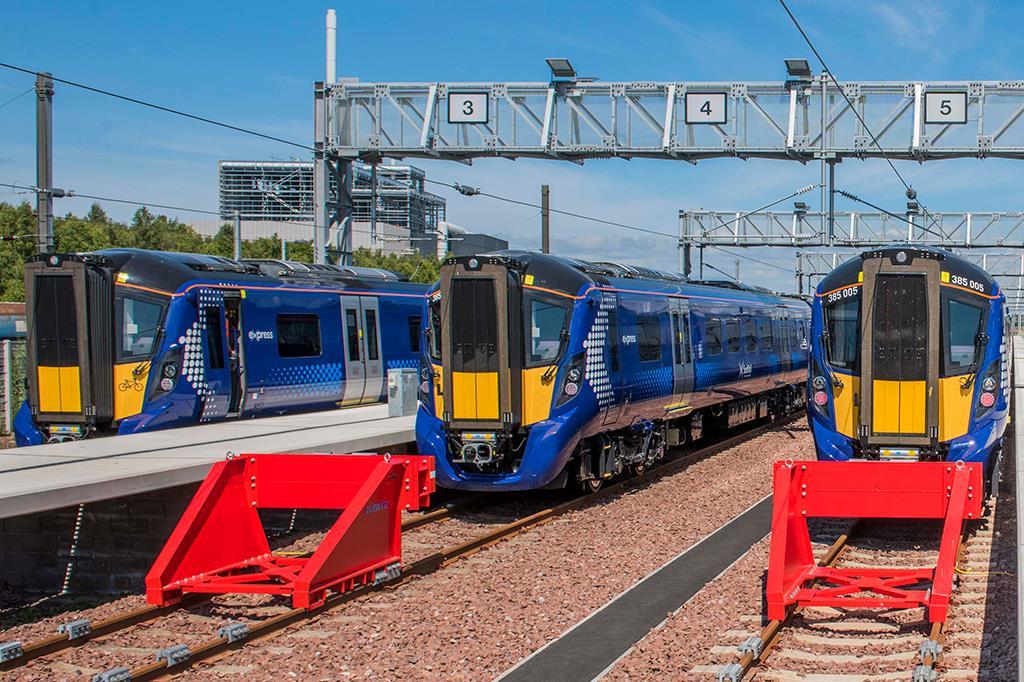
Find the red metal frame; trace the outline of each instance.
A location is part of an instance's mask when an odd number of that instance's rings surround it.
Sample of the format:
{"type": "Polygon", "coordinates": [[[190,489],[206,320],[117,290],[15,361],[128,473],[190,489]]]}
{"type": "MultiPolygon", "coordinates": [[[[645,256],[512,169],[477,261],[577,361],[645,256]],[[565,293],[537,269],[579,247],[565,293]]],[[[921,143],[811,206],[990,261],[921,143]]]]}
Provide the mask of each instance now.
{"type": "Polygon", "coordinates": [[[392,576],[401,563],[401,511],[423,508],[436,488],[433,457],[422,456],[284,454],[248,454],[213,465],[145,579],[148,602],[163,606],[180,600],[184,593],[259,593],[291,595],[294,607],[309,608],[322,604],[328,590],[341,592],[392,576]],[[274,508],[338,509],[343,511],[312,555],[301,558],[273,555],[257,510],[274,508]]]}
{"type": "Polygon", "coordinates": [[[769,620],[783,620],[790,605],[854,608],[892,608],[927,607],[930,622],[942,622],[946,619],[963,521],[981,516],[983,496],[982,469],[981,463],[903,462],[795,462],[775,462],[772,533],[766,591],[769,620]],[[862,518],[945,519],[936,567],[899,569],[834,568],[815,565],[806,521],[813,517],[862,518]]]}

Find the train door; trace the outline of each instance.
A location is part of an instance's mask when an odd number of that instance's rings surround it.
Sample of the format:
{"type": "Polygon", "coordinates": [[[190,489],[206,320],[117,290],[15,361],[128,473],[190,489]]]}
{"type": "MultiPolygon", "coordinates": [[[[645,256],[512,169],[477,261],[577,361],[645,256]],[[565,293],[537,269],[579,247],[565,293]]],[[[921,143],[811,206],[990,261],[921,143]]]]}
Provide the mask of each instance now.
{"type": "Polygon", "coordinates": [[[672,328],[673,364],[673,394],[682,397],[693,392],[694,384],[693,356],[691,346],[689,301],[681,299],[673,299],[670,304],[670,316],[672,328]]]}
{"type": "Polygon", "coordinates": [[[356,296],[341,296],[343,335],[343,352],[345,368],[345,381],[342,401],[343,405],[354,405],[362,401],[366,385],[366,378],[367,368],[364,350],[362,316],[360,297],[356,296]]]}
{"type": "Polygon", "coordinates": [[[899,264],[884,258],[866,259],[863,267],[862,360],[860,435],[873,445],[925,445],[937,438],[938,393],[938,347],[930,340],[938,338],[938,260],[916,258],[913,263],[899,264]]]}
{"type": "Polygon", "coordinates": [[[202,352],[203,372],[189,372],[188,350],[186,353],[186,378],[195,383],[201,404],[200,421],[209,421],[232,416],[232,408],[235,404],[236,398],[234,392],[237,379],[237,349],[234,361],[230,356],[228,326],[226,312],[227,306],[219,300],[201,301],[198,311],[202,324],[202,352]]]}
{"type": "Polygon", "coordinates": [[[363,325],[363,335],[365,356],[364,363],[365,384],[363,389],[362,402],[367,403],[378,402],[384,395],[384,373],[381,349],[379,300],[375,297],[359,297],[361,308],[361,321],[363,325]]]}
{"type": "Polygon", "coordinates": [[[245,381],[245,360],[242,340],[241,299],[239,292],[225,292],[224,297],[224,313],[225,317],[224,336],[227,359],[228,379],[230,390],[226,417],[235,417],[240,414],[242,401],[246,388],[245,381]]]}

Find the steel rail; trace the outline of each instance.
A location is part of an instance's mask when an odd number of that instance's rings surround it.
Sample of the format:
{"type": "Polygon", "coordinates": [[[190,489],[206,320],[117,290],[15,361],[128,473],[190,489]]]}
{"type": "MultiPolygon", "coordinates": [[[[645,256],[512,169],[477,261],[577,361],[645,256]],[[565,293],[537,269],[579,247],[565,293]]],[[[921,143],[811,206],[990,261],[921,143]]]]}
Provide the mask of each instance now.
{"type": "Polygon", "coordinates": [[[247,644],[267,638],[288,625],[311,618],[344,604],[380,591],[398,588],[416,577],[430,574],[483,549],[594,501],[609,497],[638,482],[659,478],[681,467],[730,449],[759,436],[777,427],[786,425],[800,418],[802,411],[794,415],[770,422],[702,448],[671,459],[640,474],[620,481],[593,493],[585,493],[568,501],[539,511],[506,524],[473,539],[441,550],[412,563],[391,581],[329,596],[320,606],[309,609],[297,608],[249,626],[246,636],[232,641],[227,635],[217,635],[190,649],[187,658],[178,662],[157,661],[129,670],[130,679],[134,681],[158,679],[181,672],[198,662],[247,644]]]}
{"type": "MultiPolygon", "coordinates": [[[[214,595],[195,595],[187,595],[177,603],[161,607],[148,605],[89,623],[89,629],[86,633],[73,637],[63,633],[54,634],[26,644],[22,648],[22,654],[16,658],[0,663],[0,673],[18,668],[37,658],[82,645],[92,640],[138,624],[159,618],[181,609],[196,606],[209,601],[214,595]]],[[[461,510],[481,500],[481,496],[472,496],[445,505],[433,510],[412,516],[401,523],[403,532],[448,519],[457,511],[461,510]]]]}

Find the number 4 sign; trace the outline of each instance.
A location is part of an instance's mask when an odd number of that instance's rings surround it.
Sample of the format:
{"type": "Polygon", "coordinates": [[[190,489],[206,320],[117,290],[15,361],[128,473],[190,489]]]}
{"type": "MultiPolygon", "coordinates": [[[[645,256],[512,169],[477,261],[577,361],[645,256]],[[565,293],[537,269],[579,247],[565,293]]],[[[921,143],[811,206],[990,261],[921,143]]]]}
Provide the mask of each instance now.
{"type": "Polygon", "coordinates": [[[687,92],[685,96],[685,123],[689,125],[696,124],[711,124],[722,125],[727,122],[727,94],[723,92],[687,92]]]}
{"type": "Polygon", "coordinates": [[[448,124],[486,124],[489,120],[489,98],[487,92],[448,92],[448,124]]]}
{"type": "Polygon", "coordinates": [[[926,91],[925,96],[925,124],[965,124],[967,120],[967,93],[962,91],[926,91]]]}

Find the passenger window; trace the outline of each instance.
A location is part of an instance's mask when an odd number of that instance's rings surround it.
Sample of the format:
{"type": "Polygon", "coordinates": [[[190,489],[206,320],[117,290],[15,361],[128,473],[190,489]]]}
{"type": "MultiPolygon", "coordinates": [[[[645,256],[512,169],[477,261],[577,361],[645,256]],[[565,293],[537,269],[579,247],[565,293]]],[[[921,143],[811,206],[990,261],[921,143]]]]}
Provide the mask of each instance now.
{"type": "Polygon", "coordinates": [[[758,345],[756,323],[750,319],[746,319],[743,323],[744,338],[746,352],[756,351],[758,345]]]}
{"type": "Polygon", "coordinates": [[[705,319],[704,334],[704,350],[707,355],[718,355],[723,352],[722,333],[722,326],[721,319],[716,317],[705,319]]]}
{"type": "Polygon", "coordinates": [[[680,332],[683,342],[684,363],[688,363],[692,362],[691,349],[691,343],[689,333],[689,314],[684,313],[682,317],[682,324],[680,328],[680,332]]]}
{"type": "Polygon", "coordinates": [[[657,315],[637,315],[637,338],[640,361],[644,362],[661,360],[662,354],[659,319],[657,315]]]}
{"type": "Polygon", "coordinates": [[[760,346],[761,350],[770,351],[774,349],[774,338],[772,332],[770,320],[761,320],[757,322],[760,341],[760,346]]]}
{"type": "Polygon", "coordinates": [[[683,337],[680,325],[680,316],[678,312],[672,312],[672,327],[674,336],[672,345],[673,350],[674,364],[681,364],[681,346],[683,341],[683,337]]]}
{"type": "Polygon", "coordinates": [[[208,360],[210,369],[222,369],[224,366],[223,343],[222,338],[223,334],[220,311],[219,307],[208,307],[203,309],[207,347],[208,360]]]}
{"type": "Polygon", "coordinates": [[[733,318],[726,321],[726,335],[727,349],[729,353],[734,353],[739,352],[741,346],[740,341],[740,325],[738,320],[733,318]]]}
{"type": "Polygon", "coordinates": [[[422,322],[421,316],[409,316],[408,321],[409,344],[412,352],[417,354],[420,350],[420,330],[422,322]]]}
{"type": "Polygon", "coordinates": [[[349,309],[345,309],[346,325],[346,329],[348,348],[348,361],[356,361],[360,360],[358,317],[355,310],[349,309]]]}
{"type": "Polygon", "coordinates": [[[284,358],[307,357],[319,356],[321,352],[321,345],[319,323],[319,317],[315,315],[278,314],[277,319],[278,349],[280,357],[284,358]]]}
{"type": "Polygon", "coordinates": [[[797,331],[800,322],[791,319],[787,324],[791,348],[794,352],[800,350],[800,344],[797,331]]]}
{"type": "Polygon", "coordinates": [[[376,311],[369,309],[365,311],[365,325],[367,344],[367,359],[372,361],[379,359],[378,339],[376,315],[376,311]]]}

